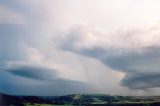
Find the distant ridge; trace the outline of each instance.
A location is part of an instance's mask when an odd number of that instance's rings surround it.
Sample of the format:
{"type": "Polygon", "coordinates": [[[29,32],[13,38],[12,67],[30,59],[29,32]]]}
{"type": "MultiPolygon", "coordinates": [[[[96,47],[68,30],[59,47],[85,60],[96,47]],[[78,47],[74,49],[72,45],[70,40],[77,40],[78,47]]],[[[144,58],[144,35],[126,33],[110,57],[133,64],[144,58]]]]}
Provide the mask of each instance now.
{"type": "Polygon", "coordinates": [[[41,103],[39,104],[44,103],[48,102],[47,103],[49,102],[47,101],[45,101],[47,100],[38,96],[18,96],[8,95],[1,93],[0,94],[0,106],[11,106],[11,104],[14,104],[14,106],[24,106],[25,103],[41,103]]]}
{"type": "Polygon", "coordinates": [[[10,104],[8,101],[9,96],[6,95],[2,93],[0,93],[0,106],[9,106],[10,104]]]}
{"type": "Polygon", "coordinates": [[[28,105],[25,104],[30,104],[29,106],[37,106],[38,103],[38,106],[44,106],[46,104],[50,104],[49,106],[55,105],[66,106],[66,105],[71,106],[160,106],[160,96],[122,96],[114,95],[114,96],[103,94],[74,94],[63,96],[18,96],[8,95],[1,93],[0,94],[0,106],[28,106],[28,105]],[[43,104],[45,104],[44,105],[40,105],[43,104]]]}

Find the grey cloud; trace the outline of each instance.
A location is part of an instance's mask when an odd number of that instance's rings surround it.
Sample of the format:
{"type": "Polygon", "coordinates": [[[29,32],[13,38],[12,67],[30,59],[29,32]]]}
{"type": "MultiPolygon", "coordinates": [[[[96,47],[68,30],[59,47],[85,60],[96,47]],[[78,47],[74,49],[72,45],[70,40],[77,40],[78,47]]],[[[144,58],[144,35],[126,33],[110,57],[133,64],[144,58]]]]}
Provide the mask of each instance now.
{"type": "Polygon", "coordinates": [[[56,70],[45,67],[40,66],[36,65],[22,64],[12,64],[12,65],[4,69],[4,71],[6,71],[17,76],[19,76],[33,79],[40,80],[55,80],[58,75],[56,70]]]}
{"type": "Polygon", "coordinates": [[[6,61],[26,61],[28,58],[28,48],[38,48],[40,44],[42,43],[41,39],[42,38],[43,38],[38,30],[39,28],[33,25],[16,25],[10,24],[12,25],[5,24],[1,24],[0,27],[0,33],[1,31],[0,38],[0,54],[1,52],[0,59],[0,64],[1,68],[4,67],[6,61]],[[40,41],[41,43],[39,43],[40,41]]]}
{"type": "Polygon", "coordinates": [[[159,72],[155,73],[149,72],[147,73],[134,73],[130,74],[132,73],[127,73],[125,77],[124,78],[121,83],[122,83],[122,85],[126,86],[132,89],[140,89],[144,90],[149,88],[160,87],[160,77],[159,79],[160,74],[159,72]]]}
{"type": "Polygon", "coordinates": [[[14,95],[33,95],[46,96],[61,95],[77,93],[83,93],[92,92],[93,90],[92,86],[91,85],[87,83],[74,80],[64,79],[60,77],[58,72],[55,70],[44,67],[38,65],[19,63],[20,64],[15,63],[15,64],[10,65],[7,67],[2,71],[1,70],[0,81],[0,91],[7,94],[14,95]]]}
{"type": "MultiPolygon", "coordinates": [[[[124,72],[126,75],[121,82],[123,85],[133,89],[140,89],[156,87],[160,87],[159,82],[159,56],[160,54],[159,47],[155,48],[160,43],[159,36],[159,27],[147,29],[148,30],[138,29],[130,31],[122,31],[104,35],[103,33],[95,31],[91,28],[78,27],[68,30],[68,32],[61,35],[57,35],[58,31],[66,28],[62,25],[58,25],[63,23],[68,27],[70,22],[65,20],[64,22],[61,18],[61,13],[63,17],[63,12],[56,12],[58,8],[53,8],[49,13],[47,10],[48,3],[57,5],[53,1],[52,3],[48,2],[46,5],[45,2],[39,1],[26,0],[25,1],[17,0],[10,1],[6,0],[4,1],[0,1],[0,5],[2,5],[12,11],[22,15],[29,22],[25,25],[16,25],[6,24],[0,25],[0,70],[3,70],[5,68],[5,71],[0,71],[0,90],[6,93],[15,94],[51,95],[58,94],[62,94],[89,91],[90,86],[88,84],[81,82],[58,78],[58,73],[56,73],[56,70],[45,67],[41,67],[36,65],[29,65],[15,64],[14,66],[6,67],[5,66],[7,61],[28,61],[28,53],[27,49],[25,45],[29,47],[34,48],[40,51],[51,52],[49,51],[42,50],[45,44],[49,44],[47,37],[51,34],[51,24],[54,23],[53,27],[56,27],[53,32],[54,32],[54,46],[61,49],[65,50],[79,54],[100,60],[102,62],[106,65],[113,69],[124,72]],[[57,26],[60,30],[56,31],[57,26]],[[56,18],[61,20],[55,20],[56,18]],[[149,48],[143,48],[147,46],[149,48]],[[54,22],[49,22],[52,20],[54,22]],[[49,16],[53,14],[53,16],[49,16]]],[[[89,67],[93,65],[84,64],[89,67]]],[[[64,58],[61,53],[60,56],[64,58]]],[[[46,52],[44,55],[48,55],[46,52]]],[[[54,53],[49,55],[55,55],[54,53]]],[[[72,66],[74,64],[68,64],[72,66]]],[[[51,48],[47,46],[46,48],[51,48]]],[[[86,71],[87,74],[87,68],[86,71]]]]}
{"type": "Polygon", "coordinates": [[[26,32],[24,27],[23,26],[15,25],[0,25],[0,33],[1,31],[0,40],[0,54],[1,52],[0,59],[0,64],[1,68],[4,67],[5,63],[5,61],[10,61],[25,60],[27,55],[26,49],[24,45],[22,44],[25,44],[25,40],[21,40],[23,39],[21,38],[26,36],[26,32]]]}
{"type": "MultiPolygon", "coordinates": [[[[124,72],[126,75],[122,81],[123,85],[128,87],[129,88],[143,89],[144,88],[160,87],[158,77],[160,74],[160,70],[159,72],[160,67],[159,62],[160,64],[160,49],[158,45],[154,43],[153,42],[152,44],[150,40],[145,42],[151,43],[149,46],[144,46],[144,48],[141,44],[140,46],[135,46],[140,42],[135,39],[144,34],[147,34],[147,31],[150,32],[150,29],[145,31],[141,31],[141,29],[136,32],[132,33],[127,31],[122,33],[116,33],[118,37],[119,36],[122,35],[120,39],[124,39],[121,41],[128,42],[131,40],[131,42],[136,42],[127,46],[126,48],[126,46],[128,43],[124,43],[124,47],[120,44],[118,44],[122,46],[115,46],[114,43],[119,43],[117,42],[113,42],[111,41],[108,43],[107,42],[102,45],[97,44],[96,46],[93,42],[89,43],[89,39],[88,43],[84,42],[86,33],[80,29],[75,31],[76,30],[67,31],[70,33],[67,33],[63,38],[63,35],[60,39],[60,41],[57,46],[57,47],[62,49],[65,50],[73,52],[90,57],[98,59],[106,65],[110,67],[115,70],[124,72]],[[139,33],[141,35],[135,36],[134,36],[135,33],[139,33]],[[135,38],[130,39],[130,36],[135,37],[135,38]],[[127,34],[124,37],[123,34],[127,34]],[[113,43],[111,45],[110,42],[112,42],[113,43]],[[130,84],[133,82],[135,84],[130,84]],[[80,44],[80,46],[78,45],[76,44],[80,44]],[[138,42],[137,43],[137,44],[134,43],[138,42]],[[110,45],[112,46],[107,46],[110,45]]],[[[108,36],[112,36],[113,35],[106,35],[104,36],[100,36],[98,37],[103,37],[99,39],[106,39],[108,36]]],[[[95,36],[99,35],[93,35],[89,38],[91,39],[95,36]]],[[[156,36],[151,34],[152,35],[146,35],[147,36],[156,36]]],[[[100,42],[96,42],[101,44],[101,40],[98,41],[100,42]]],[[[151,28],[153,32],[155,30],[151,28]]],[[[116,37],[116,35],[113,36],[114,37],[116,37]]],[[[143,39],[145,39],[145,36],[144,37],[143,39]]],[[[114,38],[113,37],[113,41],[114,41],[114,38]]]]}
{"type": "Polygon", "coordinates": [[[18,76],[13,74],[13,75],[9,73],[3,72],[3,76],[5,77],[0,78],[0,89],[1,93],[3,93],[13,95],[27,95],[47,96],[63,95],[79,93],[90,93],[94,91],[94,90],[90,84],[83,82],[71,80],[65,79],[58,79],[50,81],[44,80],[32,80],[32,78],[29,79],[28,77],[27,79],[24,77],[16,77],[18,76]],[[7,82],[4,82],[5,81],[7,82]]]}
{"type": "Polygon", "coordinates": [[[128,54],[124,56],[114,57],[110,57],[110,61],[106,61],[105,60],[106,64],[115,69],[120,70],[126,73],[126,75],[122,81],[123,85],[133,89],[145,89],[149,88],[160,87],[160,83],[159,85],[160,80],[159,75],[160,77],[160,64],[159,66],[160,60],[160,56],[159,58],[160,52],[160,48],[156,47],[149,47],[151,48],[146,48],[145,53],[144,51],[141,53],[133,53],[133,52],[128,54]]]}
{"type": "Polygon", "coordinates": [[[110,66],[111,67],[115,69],[120,70],[126,72],[138,71],[139,72],[156,72],[154,71],[158,72],[160,67],[159,65],[160,59],[159,61],[160,56],[159,58],[160,52],[160,48],[158,47],[150,47],[148,48],[142,48],[145,49],[141,52],[134,52],[124,53],[123,55],[119,55],[115,56],[114,55],[107,58],[108,59],[103,59],[103,62],[110,66]]]}
{"type": "Polygon", "coordinates": [[[159,83],[160,81],[160,77],[159,79],[160,73],[160,64],[159,66],[160,60],[160,56],[159,58],[160,52],[160,48],[154,48],[150,47],[152,48],[146,48],[146,51],[141,53],[131,52],[127,53],[123,52],[125,53],[122,55],[117,55],[119,51],[118,49],[116,55],[116,50],[110,51],[106,51],[95,49],[88,51],[84,52],[83,50],[84,53],[80,52],[84,55],[95,58],[100,60],[106,65],[110,67],[115,70],[124,72],[126,75],[123,80],[121,80],[122,85],[133,89],[145,89],[149,88],[160,87],[159,83]],[[108,56],[104,54],[107,53],[112,54],[108,56]],[[114,52],[113,53],[113,54],[110,53],[114,52]]]}
{"type": "MultiPolygon", "coordinates": [[[[45,45],[46,43],[43,37],[47,37],[42,35],[45,33],[46,35],[45,31],[41,30],[41,32],[39,27],[34,25],[23,25],[1,24],[0,27],[0,33],[1,31],[0,38],[0,92],[3,92],[7,94],[20,95],[51,95],[61,95],[75,93],[85,93],[92,91],[92,88],[90,84],[83,82],[61,78],[59,77],[59,73],[56,72],[60,70],[49,69],[43,62],[41,63],[45,66],[41,66],[30,63],[31,64],[13,64],[10,66],[8,66],[7,62],[23,61],[24,62],[32,62],[29,60],[29,55],[33,55],[29,53],[28,48],[33,48],[43,50],[40,45],[45,45]]],[[[43,54],[46,55],[48,54],[43,54]]]]}
{"type": "MultiPolygon", "coordinates": [[[[11,1],[7,0],[5,1],[0,1],[0,6],[3,6],[9,9],[10,11],[11,9],[13,13],[16,13],[22,16],[23,17],[17,18],[19,17],[15,17],[16,14],[6,14],[2,17],[6,17],[7,18],[2,20],[2,23],[1,20],[0,21],[1,23],[9,24],[11,23],[16,24],[22,23],[23,24],[37,24],[41,22],[39,21],[44,21],[44,17],[42,16],[45,14],[41,14],[45,12],[45,8],[41,9],[39,9],[43,7],[38,4],[43,4],[43,1],[35,1],[35,2],[28,0],[15,0],[11,1]],[[19,22],[21,18],[25,20],[26,22],[27,23],[18,22],[18,19],[19,19],[19,22]],[[4,23],[3,20],[6,20],[6,23],[5,21],[4,23]],[[14,22],[14,20],[17,20],[17,21],[14,22]],[[10,20],[7,20],[8,18],[10,20]],[[11,21],[10,22],[8,22],[7,21],[11,21]]],[[[2,11],[4,11],[3,9],[2,11]]]]}
{"type": "MultiPolygon", "coordinates": [[[[50,25],[53,22],[48,21],[48,19],[52,18],[54,22],[54,18],[48,16],[47,10],[45,13],[45,8],[49,5],[42,5],[46,3],[41,1],[37,0],[38,2],[26,0],[25,1],[17,0],[10,1],[6,1],[0,1],[0,5],[2,5],[6,8],[10,10],[14,13],[15,12],[26,18],[28,23],[19,25],[18,23],[13,25],[8,23],[0,25],[0,33],[1,31],[0,38],[0,92],[18,95],[53,95],[73,93],[81,93],[79,92],[85,93],[85,92],[89,93],[92,89],[88,83],[80,82],[79,81],[60,78],[58,77],[58,73],[56,73],[54,69],[50,69],[46,66],[48,66],[47,61],[43,63],[43,60],[37,61],[42,63],[45,66],[43,67],[35,65],[14,64],[8,67],[5,63],[12,61],[12,62],[16,61],[31,62],[30,55],[34,54],[34,52],[28,53],[28,48],[34,48],[38,51],[43,51],[45,52],[42,57],[44,56],[49,57],[44,59],[48,60],[54,63],[55,59],[48,59],[51,57],[48,55],[56,55],[55,53],[51,54],[46,52],[52,52],[51,50],[47,51],[44,49],[50,49],[48,40],[48,36],[50,35],[52,31],[49,31],[52,29],[50,25]],[[49,23],[44,23],[47,21],[49,23]],[[47,17],[47,20],[43,20],[46,19],[47,17]]],[[[86,67],[81,68],[77,68],[77,70],[74,68],[72,70],[72,61],[70,63],[66,60],[64,63],[63,59],[69,55],[66,55],[64,58],[63,53],[57,55],[62,58],[58,64],[60,66],[68,62],[67,66],[71,67],[72,72],[67,74],[70,75],[72,79],[76,79],[77,71],[82,71],[86,67]],[[72,78],[73,74],[75,76],[72,78]],[[76,72],[72,73],[74,71],[76,72]]],[[[57,26],[59,23],[56,22],[53,26],[57,26]]],[[[12,20],[12,16],[8,18],[12,20]]],[[[79,61],[79,59],[75,59],[75,61],[79,61]]],[[[82,76],[79,80],[84,78],[82,76]]],[[[35,58],[36,58],[37,54],[35,54],[35,58]]],[[[74,56],[77,58],[79,56],[74,56]]],[[[53,68],[54,65],[51,64],[53,68]]],[[[68,43],[70,42],[66,42],[66,44],[68,43]]]]}
{"type": "Polygon", "coordinates": [[[66,80],[64,81],[59,80],[59,81],[46,82],[42,84],[29,85],[21,84],[22,85],[13,84],[15,85],[11,84],[6,85],[8,84],[0,84],[0,85],[4,87],[2,88],[4,89],[0,88],[1,92],[6,93],[4,94],[17,95],[29,95],[29,96],[33,95],[36,96],[34,95],[41,96],[52,96],[65,95],[69,94],[90,93],[94,92],[94,89],[88,84],[83,82],[66,80]]]}

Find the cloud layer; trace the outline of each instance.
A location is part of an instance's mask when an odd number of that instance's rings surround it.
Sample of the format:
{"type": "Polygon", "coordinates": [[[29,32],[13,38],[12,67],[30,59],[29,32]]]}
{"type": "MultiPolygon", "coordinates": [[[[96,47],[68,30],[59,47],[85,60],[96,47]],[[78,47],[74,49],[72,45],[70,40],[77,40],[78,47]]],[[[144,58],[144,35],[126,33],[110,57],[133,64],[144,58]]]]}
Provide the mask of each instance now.
{"type": "Polygon", "coordinates": [[[85,1],[81,0],[73,1],[75,0],[70,0],[66,2],[66,0],[52,0],[54,1],[46,0],[17,0],[9,1],[0,1],[0,71],[0,92],[4,92],[9,94],[26,95],[59,95],[86,92],[119,94],[128,95],[137,95],[158,94],[160,85],[159,84],[160,78],[159,80],[160,71],[159,73],[160,37],[159,38],[160,30],[160,26],[157,24],[153,26],[152,23],[157,22],[160,18],[158,14],[160,9],[157,1],[134,1],[124,0],[119,2],[114,0],[110,1],[103,0],[99,1],[95,0],[89,0],[85,1]],[[41,88],[38,91],[37,88],[41,88]],[[147,91],[149,89],[152,91],[147,91]]]}

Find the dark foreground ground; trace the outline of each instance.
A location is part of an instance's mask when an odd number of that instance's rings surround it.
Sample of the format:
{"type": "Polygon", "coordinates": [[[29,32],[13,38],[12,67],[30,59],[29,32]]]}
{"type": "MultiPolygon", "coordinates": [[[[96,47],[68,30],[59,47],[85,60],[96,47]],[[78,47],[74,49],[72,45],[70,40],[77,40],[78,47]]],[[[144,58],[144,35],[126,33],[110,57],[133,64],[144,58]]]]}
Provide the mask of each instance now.
{"type": "Polygon", "coordinates": [[[0,106],[160,106],[160,96],[151,96],[147,97],[141,96],[114,96],[99,94],[76,94],[64,96],[48,96],[44,97],[40,96],[11,96],[3,94],[0,94],[0,106]]]}

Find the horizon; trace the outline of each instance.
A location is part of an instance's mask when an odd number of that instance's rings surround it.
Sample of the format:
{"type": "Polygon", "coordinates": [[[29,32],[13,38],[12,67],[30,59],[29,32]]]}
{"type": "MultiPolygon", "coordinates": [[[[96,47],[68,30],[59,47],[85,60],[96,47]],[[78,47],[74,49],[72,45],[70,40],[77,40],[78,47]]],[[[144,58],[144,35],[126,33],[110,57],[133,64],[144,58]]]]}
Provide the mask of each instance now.
{"type": "Polygon", "coordinates": [[[36,96],[41,95],[61,95],[83,93],[93,94],[92,93],[115,95],[153,96],[160,95],[160,33],[160,17],[159,13],[160,9],[160,1],[156,0],[152,1],[148,0],[137,1],[139,0],[122,0],[118,1],[114,0],[66,0],[51,0],[13,0],[11,1],[8,0],[4,1],[0,1],[0,80],[0,92],[12,95],[32,95],[36,96]]]}

